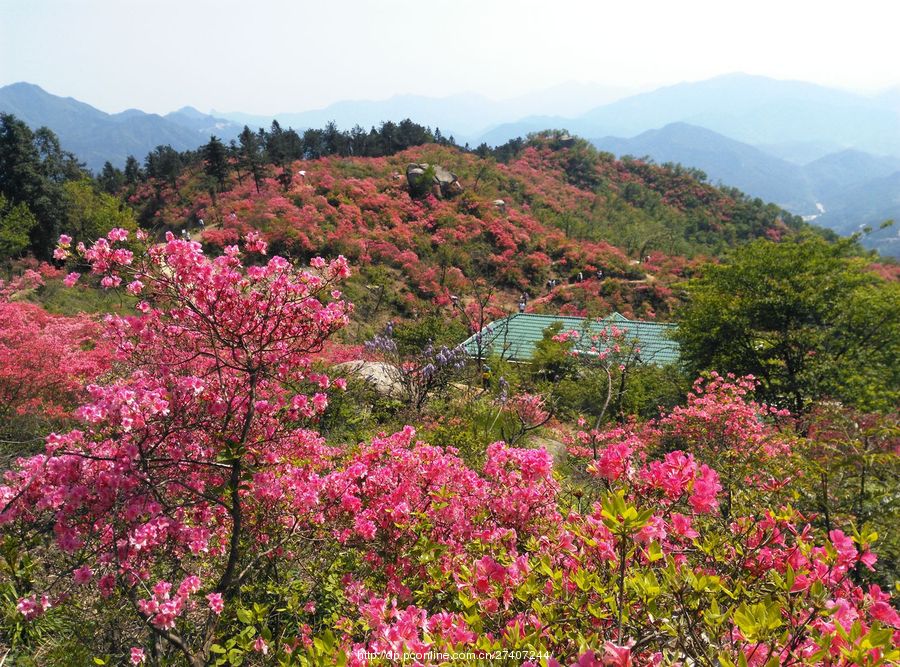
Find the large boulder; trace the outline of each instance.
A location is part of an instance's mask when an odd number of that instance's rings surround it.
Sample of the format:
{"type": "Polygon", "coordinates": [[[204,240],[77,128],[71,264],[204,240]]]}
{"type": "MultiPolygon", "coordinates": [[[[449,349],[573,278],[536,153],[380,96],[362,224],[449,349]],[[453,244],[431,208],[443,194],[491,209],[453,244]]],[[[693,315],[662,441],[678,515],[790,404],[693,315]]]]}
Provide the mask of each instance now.
{"type": "Polygon", "coordinates": [[[406,169],[406,176],[411,192],[418,194],[424,194],[429,191],[433,192],[436,196],[441,198],[454,196],[464,191],[456,174],[439,165],[431,165],[427,163],[409,163],[406,169]]]}
{"type": "Polygon", "coordinates": [[[335,366],[334,370],[337,374],[344,373],[356,376],[368,383],[379,394],[393,398],[401,399],[405,396],[402,384],[401,375],[396,367],[390,364],[382,362],[356,360],[342,363],[335,366]]]}

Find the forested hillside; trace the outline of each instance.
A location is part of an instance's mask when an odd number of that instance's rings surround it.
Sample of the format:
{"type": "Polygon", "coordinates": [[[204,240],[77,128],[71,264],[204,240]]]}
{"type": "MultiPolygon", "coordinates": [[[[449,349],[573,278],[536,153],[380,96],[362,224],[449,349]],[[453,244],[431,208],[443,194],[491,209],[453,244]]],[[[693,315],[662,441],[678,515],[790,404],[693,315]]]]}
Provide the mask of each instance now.
{"type": "Polygon", "coordinates": [[[387,282],[388,297],[403,314],[449,305],[452,294],[464,293],[479,279],[508,295],[508,304],[514,306],[523,290],[535,298],[534,307],[549,312],[600,314],[614,308],[630,315],[667,317],[675,301],[671,287],[703,257],[714,257],[742,242],[758,237],[777,239],[812,229],[778,208],[701,182],[690,171],[617,160],[561,133],[545,133],[492,150],[469,154],[453,146],[429,144],[408,148],[380,158],[349,157],[352,146],[307,147],[310,136],[298,141],[270,136],[237,149],[233,163],[218,167],[201,158],[167,179],[148,176],[125,189],[142,225],[188,233],[209,246],[221,248],[256,229],[274,251],[304,262],[315,254],[344,255],[362,272],[367,283],[387,282]],[[452,198],[412,192],[405,174],[409,162],[440,165],[457,175],[462,192],[452,198]],[[302,159],[318,153],[338,153],[321,159],[302,159]],[[266,156],[278,155],[277,164],[267,163],[266,156]],[[548,295],[547,280],[558,282],[548,295]]]}

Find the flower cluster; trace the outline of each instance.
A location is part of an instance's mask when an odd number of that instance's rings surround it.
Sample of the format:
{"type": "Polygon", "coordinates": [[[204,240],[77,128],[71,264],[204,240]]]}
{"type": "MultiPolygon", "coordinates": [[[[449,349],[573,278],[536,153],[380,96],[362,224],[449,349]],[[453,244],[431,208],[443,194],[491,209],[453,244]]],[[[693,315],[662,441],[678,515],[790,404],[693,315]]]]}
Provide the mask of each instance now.
{"type": "MultiPolygon", "coordinates": [[[[454,449],[418,441],[412,426],[347,448],[330,447],[314,429],[334,383],[311,364],[328,336],[346,323],[350,309],[334,287],[349,271],[345,260],[314,259],[304,272],[277,256],[247,267],[238,246],[211,260],[197,243],[173,238],[130,255],[119,251],[127,236],[117,232],[79,252],[99,275],[142,295],[137,315],[108,317],[106,333],[118,374],[90,382],[76,429],[48,436],[44,453],[19,459],[0,484],[0,522],[6,539],[30,546],[32,586],[16,601],[20,616],[30,622],[67,604],[70,612],[116,610],[119,660],[141,665],[151,655],[198,665],[225,659],[301,663],[366,665],[373,651],[529,650],[548,654],[546,664],[607,665],[712,664],[883,665],[899,660],[900,617],[881,588],[859,584],[859,572],[876,564],[870,530],[818,529],[770,484],[751,485],[781,473],[792,444],[777,428],[785,416],[750,398],[751,380],[715,376],[696,386],[687,403],[655,422],[579,431],[572,439],[569,480],[562,480],[548,451],[495,442],[487,446],[482,468],[469,467],[454,449]]],[[[414,361],[400,360],[399,369],[427,388],[463,363],[461,351],[429,346],[414,361]]],[[[550,410],[540,396],[518,393],[504,403],[527,429],[550,418],[550,410]]],[[[372,350],[397,350],[389,330],[372,350]]]]}

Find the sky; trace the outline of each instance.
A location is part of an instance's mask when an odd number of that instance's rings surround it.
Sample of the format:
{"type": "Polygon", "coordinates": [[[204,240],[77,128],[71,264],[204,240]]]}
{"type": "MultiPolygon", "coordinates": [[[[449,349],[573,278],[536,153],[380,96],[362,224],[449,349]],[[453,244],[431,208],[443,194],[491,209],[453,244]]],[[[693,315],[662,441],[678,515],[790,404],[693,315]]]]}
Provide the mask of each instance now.
{"type": "Polygon", "coordinates": [[[897,49],[900,4],[891,0],[819,1],[791,0],[333,0],[0,0],[0,85],[27,80],[56,95],[71,96],[111,113],[134,107],[160,114],[190,104],[200,109],[268,114],[320,108],[339,100],[384,99],[396,94],[441,96],[471,91],[498,100],[537,91],[572,80],[637,90],[740,71],[782,79],[798,79],[867,93],[900,85],[900,53],[897,49]]]}

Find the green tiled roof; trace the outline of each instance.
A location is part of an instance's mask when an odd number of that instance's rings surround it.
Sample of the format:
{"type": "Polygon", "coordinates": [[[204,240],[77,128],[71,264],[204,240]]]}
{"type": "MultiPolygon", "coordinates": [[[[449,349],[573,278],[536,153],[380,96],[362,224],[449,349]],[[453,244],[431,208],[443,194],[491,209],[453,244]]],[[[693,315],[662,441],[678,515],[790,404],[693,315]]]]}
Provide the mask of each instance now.
{"type": "Polygon", "coordinates": [[[577,317],[519,313],[491,323],[480,332],[467,339],[462,345],[470,356],[477,355],[479,335],[482,342],[482,352],[485,357],[500,355],[507,359],[519,361],[529,360],[547,328],[557,323],[562,323],[561,332],[576,331],[583,335],[575,346],[575,351],[588,352],[592,344],[601,352],[604,347],[602,341],[592,342],[586,327],[594,334],[614,327],[622,331],[627,342],[634,341],[639,349],[642,362],[660,365],[677,362],[679,358],[678,344],[668,336],[675,328],[675,324],[630,320],[616,312],[600,320],[577,317]]]}

